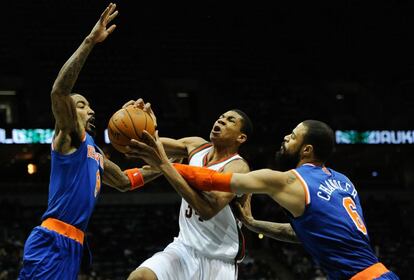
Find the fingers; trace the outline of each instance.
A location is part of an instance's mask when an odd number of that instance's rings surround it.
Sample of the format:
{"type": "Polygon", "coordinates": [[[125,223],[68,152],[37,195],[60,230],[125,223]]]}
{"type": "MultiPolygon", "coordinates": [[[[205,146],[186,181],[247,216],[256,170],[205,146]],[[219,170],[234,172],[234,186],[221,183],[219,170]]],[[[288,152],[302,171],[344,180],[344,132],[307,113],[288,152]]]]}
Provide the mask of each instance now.
{"type": "Polygon", "coordinates": [[[152,108],[151,110],[151,103],[149,102],[147,103],[146,103],[143,109],[143,110],[147,112],[151,112],[152,108]]]}
{"type": "Polygon", "coordinates": [[[115,24],[113,25],[108,29],[107,30],[108,34],[110,34],[115,30],[116,26],[115,24]]]}
{"type": "Polygon", "coordinates": [[[109,4],[107,8],[106,6],[106,8],[101,15],[101,18],[104,18],[108,12],[111,4],[110,5],[109,4]]]}
{"type": "Polygon", "coordinates": [[[112,8],[114,4],[112,3],[110,3],[101,15],[101,19],[103,19],[103,20],[109,15],[112,8]]]}
{"type": "Polygon", "coordinates": [[[131,100],[127,102],[122,106],[122,109],[124,109],[129,106],[134,105],[135,101],[133,100],[131,100]]]}
{"type": "Polygon", "coordinates": [[[135,139],[131,139],[130,142],[130,149],[131,147],[144,148],[148,146],[148,145],[135,139]]]}
{"type": "Polygon", "coordinates": [[[117,5],[114,3],[110,3],[109,7],[109,11],[108,14],[111,15],[112,15],[115,10],[117,5]]]}
{"type": "Polygon", "coordinates": [[[145,104],[142,98],[139,98],[135,103],[134,105],[139,108],[142,109],[144,108],[145,104]]]}
{"type": "Polygon", "coordinates": [[[107,23],[110,23],[119,13],[120,12],[116,11],[112,14],[110,14],[110,17],[109,15],[107,23]]]}
{"type": "Polygon", "coordinates": [[[156,141],[152,135],[145,130],[143,130],[142,136],[142,140],[147,144],[153,147],[157,146],[156,145],[156,141]]]}

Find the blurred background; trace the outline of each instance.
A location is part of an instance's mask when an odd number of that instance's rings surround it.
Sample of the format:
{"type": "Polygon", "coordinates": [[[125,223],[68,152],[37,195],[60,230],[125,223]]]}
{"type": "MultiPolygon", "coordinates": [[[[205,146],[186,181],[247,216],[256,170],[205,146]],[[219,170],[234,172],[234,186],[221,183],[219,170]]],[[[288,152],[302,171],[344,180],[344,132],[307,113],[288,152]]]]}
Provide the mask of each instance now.
{"type": "MultiPolygon", "coordinates": [[[[124,0],[118,4],[117,29],[104,43],[96,46],[88,58],[73,91],[85,95],[96,114],[98,129],[96,141],[110,158],[124,168],[139,166],[141,162],[128,161],[105,141],[104,133],[109,119],[126,101],[141,97],[151,102],[157,117],[160,136],[174,137],[199,136],[207,139],[215,119],[226,110],[238,108],[246,112],[254,123],[254,134],[242,150],[242,156],[249,162],[251,169],[269,167],[284,135],[304,119],[318,119],[328,123],[335,131],[354,131],[338,133],[336,154],[327,165],[350,176],[359,192],[373,248],[382,262],[404,279],[414,279],[411,268],[414,263],[413,227],[414,169],[414,140],[413,109],[414,103],[413,6],[408,0],[385,4],[344,1],[327,5],[311,3],[276,3],[272,5],[211,2],[152,4],[124,0]]],[[[40,223],[40,217],[46,208],[50,165],[50,139],[54,123],[50,102],[50,90],[59,70],[89,32],[108,2],[87,0],[65,1],[40,0],[36,1],[8,1],[1,16],[0,49],[0,279],[16,279],[24,242],[32,228],[40,223]]],[[[178,233],[179,197],[162,177],[137,192],[122,193],[104,187],[89,226],[88,237],[93,256],[93,268],[83,270],[80,279],[123,279],[144,260],[165,247],[178,233]]],[[[327,279],[301,247],[264,238],[244,229],[247,240],[247,256],[239,268],[239,279],[327,279]]],[[[266,196],[253,196],[253,213],[256,218],[283,222],[287,221],[280,208],[266,196]]]]}

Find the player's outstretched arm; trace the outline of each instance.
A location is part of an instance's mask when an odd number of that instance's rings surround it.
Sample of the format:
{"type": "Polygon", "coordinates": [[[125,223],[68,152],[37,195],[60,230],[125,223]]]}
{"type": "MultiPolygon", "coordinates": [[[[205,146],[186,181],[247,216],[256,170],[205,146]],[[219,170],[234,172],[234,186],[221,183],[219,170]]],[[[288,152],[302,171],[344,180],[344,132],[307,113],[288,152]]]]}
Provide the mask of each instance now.
{"type": "Polygon", "coordinates": [[[264,234],[264,235],[274,239],[286,242],[296,243],[300,243],[293,229],[289,223],[279,223],[264,221],[256,220],[253,216],[251,210],[251,193],[242,199],[235,202],[235,206],[234,208],[236,217],[250,230],[255,232],[264,234]]]}
{"type": "Polygon", "coordinates": [[[305,189],[293,171],[281,172],[268,169],[263,169],[250,172],[245,174],[233,173],[219,173],[210,169],[179,164],[173,164],[177,170],[191,186],[200,190],[207,191],[216,190],[225,192],[246,193],[260,193],[268,195],[291,213],[295,217],[302,215],[305,208],[306,196],[305,189]]]}
{"type": "Polygon", "coordinates": [[[53,113],[56,120],[56,134],[60,139],[54,143],[55,149],[59,150],[61,148],[62,144],[67,142],[69,135],[75,133],[79,139],[82,137],[83,132],[77,120],[76,106],[70,96],[72,89],[85,62],[94,45],[105,40],[109,34],[113,32],[116,26],[114,24],[107,29],[107,25],[117,16],[116,5],[111,3],[105,10],[89,35],[84,40],[75,52],[66,62],[61,69],[54,83],[51,94],[52,108],[53,113]],[[59,135],[60,130],[64,134],[59,135]]]}
{"type": "Polygon", "coordinates": [[[106,157],[104,160],[104,170],[102,179],[103,183],[120,191],[123,192],[136,189],[153,180],[157,178],[162,175],[162,173],[147,166],[139,168],[130,169],[122,171],[120,167],[108,159],[106,157]]]}

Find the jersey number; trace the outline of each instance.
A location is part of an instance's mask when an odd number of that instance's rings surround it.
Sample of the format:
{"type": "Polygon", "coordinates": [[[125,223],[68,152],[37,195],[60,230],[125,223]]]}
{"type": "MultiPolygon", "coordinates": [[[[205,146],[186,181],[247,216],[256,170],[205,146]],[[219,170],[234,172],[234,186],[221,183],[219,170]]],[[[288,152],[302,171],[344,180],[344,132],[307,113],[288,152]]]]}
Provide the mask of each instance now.
{"type": "MultiPolygon", "coordinates": [[[[191,218],[193,213],[193,210],[191,206],[189,204],[185,212],[185,216],[188,218],[191,218]]],[[[203,222],[203,218],[202,220],[199,216],[198,219],[201,222],[203,222]]],[[[194,211],[197,216],[198,214],[198,213],[194,211]]]]}
{"type": "Polygon", "coordinates": [[[97,170],[96,175],[96,182],[94,194],[95,198],[97,196],[100,190],[101,185],[101,181],[100,174],[99,170],[97,170]]]}
{"type": "Polygon", "coordinates": [[[360,231],[365,235],[367,235],[367,230],[365,225],[362,219],[356,210],[356,206],[354,201],[349,197],[345,197],[344,199],[343,197],[343,206],[346,210],[348,214],[351,218],[359,231],[360,231]]]}

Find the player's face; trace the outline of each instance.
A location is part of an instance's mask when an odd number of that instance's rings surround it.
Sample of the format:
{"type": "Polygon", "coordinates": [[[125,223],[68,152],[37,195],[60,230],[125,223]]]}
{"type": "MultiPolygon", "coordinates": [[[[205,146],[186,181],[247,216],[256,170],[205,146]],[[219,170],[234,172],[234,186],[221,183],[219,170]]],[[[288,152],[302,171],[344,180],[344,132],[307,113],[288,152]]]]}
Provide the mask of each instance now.
{"type": "Polygon", "coordinates": [[[87,132],[93,136],[95,135],[95,114],[86,98],[79,94],[75,94],[71,96],[73,98],[76,108],[77,116],[80,123],[85,129],[87,132]]]}
{"type": "Polygon", "coordinates": [[[278,169],[283,171],[291,169],[296,167],[299,162],[301,158],[301,149],[303,145],[303,139],[306,132],[306,128],[301,122],[290,134],[285,136],[280,148],[280,149],[276,154],[275,158],[278,169]]]}
{"type": "Polygon", "coordinates": [[[212,142],[217,141],[225,141],[229,143],[235,143],[242,133],[241,130],[240,132],[243,123],[243,119],[239,114],[233,111],[227,111],[218,118],[214,124],[212,129],[210,133],[210,139],[212,142]]]}

